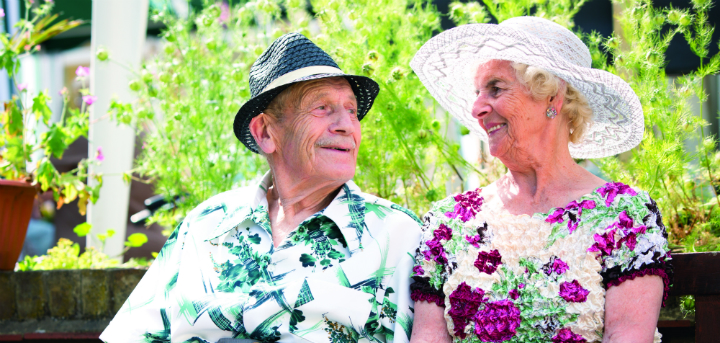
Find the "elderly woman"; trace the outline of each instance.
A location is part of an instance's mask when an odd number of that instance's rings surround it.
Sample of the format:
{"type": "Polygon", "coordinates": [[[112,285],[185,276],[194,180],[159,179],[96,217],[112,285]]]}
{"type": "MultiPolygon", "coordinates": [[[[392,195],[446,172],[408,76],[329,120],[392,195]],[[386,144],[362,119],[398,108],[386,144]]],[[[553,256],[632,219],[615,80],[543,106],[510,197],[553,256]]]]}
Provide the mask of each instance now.
{"type": "Polygon", "coordinates": [[[367,77],[344,74],[330,56],[302,35],[295,33],[279,37],[255,62],[249,75],[253,97],[235,115],[234,134],[249,149],[266,157],[271,171],[256,185],[229,191],[213,197],[189,213],[168,239],[156,260],[100,338],[107,342],[358,342],[408,342],[412,326],[412,313],[409,284],[413,265],[412,253],[420,242],[420,221],[408,211],[388,201],[363,192],[352,182],[361,138],[360,121],[368,112],[379,90],[377,84],[367,77]]]}
{"type": "Polygon", "coordinates": [[[441,105],[486,142],[492,155],[500,159],[509,172],[488,186],[450,197],[436,203],[425,217],[423,245],[417,250],[411,296],[416,302],[412,342],[652,342],[660,339],[656,327],[659,311],[669,286],[670,256],[665,231],[658,208],[647,193],[618,182],[605,182],[578,165],[573,158],[596,158],[615,155],[635,147],[643,137],[643,113],[638,99],[626,82],[609,73],[591,68],[589,49],[569,30],[541,18],[519,17],[496,24],[463,25],[434,37],[421,48],[410,65],[441,105]]]}

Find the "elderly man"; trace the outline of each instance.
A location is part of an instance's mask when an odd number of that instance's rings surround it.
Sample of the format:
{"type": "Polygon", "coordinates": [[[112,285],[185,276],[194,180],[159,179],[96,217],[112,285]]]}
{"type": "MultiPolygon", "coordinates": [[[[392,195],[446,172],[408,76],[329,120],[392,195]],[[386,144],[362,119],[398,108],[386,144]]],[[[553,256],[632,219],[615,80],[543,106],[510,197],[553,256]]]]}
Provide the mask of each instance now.
{"type": "Polygon", "coordinates": [[[248,148],[266,156],[270,169],[259,185],[225,192],[210,199],[191,211],[170,237],[150,269],[100,338],[107,342],[186,342],[360,342],[408,342],[413,318],[409,287],[414,252],[420,241],[419,221],[411,212],[383,199],[364,193],[352,182],[361,138],[360,121],[370,108],[380,88],[370,78],[344,74],[327,54],[299,33],[279,37],[251,67],[250,82],[253,96],[237,113],[234,124],[235,134],[248,148]]]}

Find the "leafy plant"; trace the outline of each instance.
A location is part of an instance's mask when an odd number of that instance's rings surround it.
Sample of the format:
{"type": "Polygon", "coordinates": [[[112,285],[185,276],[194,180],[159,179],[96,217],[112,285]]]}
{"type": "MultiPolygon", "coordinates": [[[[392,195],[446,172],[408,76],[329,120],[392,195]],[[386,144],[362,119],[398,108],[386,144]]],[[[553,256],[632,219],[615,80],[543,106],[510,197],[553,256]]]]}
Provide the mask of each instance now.
{"type": "Polygon", "coordinates": [[[0,115],[0,143],[0,178],[23,181],[34,184],[41,191],[52,190],[58,207],[79,198],[79,211],[84,214],[88,201],[96,202],[102,182],[102,176],[88,173],[88,167],[92,160],[82,160],[75,169],[60,174],[50,161],[51,157],[61,158],[69,145],[81,136],[87,137],[88,125],[87,106],[91,105],[95,98],[88,93],[86,79],[89,75],[88,68],[78,68],[77,76],[82,83],[83,104],[80,109],[68,107],[69,95],[65,89],[61,94],[63,101],[63,107],[59,122],[51,122],[52,112],[47,105],[51,97],[46,90],[32,96],[27,92],[27,84],[18,83],[17,76],[20,66],[19,58],[25,54],[31,54],[39,50],[39,44],[52,37],[80,25],[81,21],[56,20],[58,15],[51,15],[54,2],[48,2],[35,6],[26,0],[26,8],[25,19],[18,21],[14,34],[4,33],[0,34],[2,49],[0,53],[0,65],[5,69],[12,80],[18,94],[4,102],[4,110],[0,115]],[[98,181],[96,186],[88,186],[85,181],[90,176],[98,181]],[[45,155],[33,166],[35,152],[41,152],[45,155]]]}
{"type": "MultiPolygon", "coordinates": [[[[85,252],[80,255],[80,245],[65,238],[60,238],[56,246],[48,250],[47,255],[39,256],[26,256],[23,260],[18,263],[17,270],[22,271],[68,269],[96,269],[119,268],[148,268],[152,261],[145,258],[136,259],[132,257],[129,261],[122,264],[116,259],[108,256],[103,252],[106,239],[114,236],[115,231],[110,229],[103,233],[94,235],[101,243],[100,249],[93,247],[87,247],[85,252]]],[[[136,233],[129,235],[125,244],[126,247],[118,257],[123,255],[132,247],[139,247],[148,241],[147,236],[141,233],[136,233]]],[[[79,237],[84,237],[91,233],[92,229],[92,225],[88,223],[83,223],[76,226],[73,230],[79,237]]]]}
{"type": "Polygon", "coordinates": [[[134,172],[142,179],[153,183],[157,192],[168,197],[183,196],[184,200],[174,208],[158,211],[150,221],[172,227],[187,211],[212,195],[247,184],[267,170],[266,161],[245,148],[232,134],[233,113],[250,97],[248,86],[249,68],[262,51],[276,38],[287,32],[301,32],[331,54],[345,72],[370,76],[378,82],[382,90],[371,111],[362,122],[363,137],[355,180],[361,188],[420,212],[446,193],[446,179],[462,176],[473,169],[458,153],[459,146],[447,138],[454,135],[447,114],[443,112],[436,118],[439,109],[407,65],[415,52],[439,27],[440,15],[428,0],[384,0],[379,2],[324,0],[311,1],[315,16],[309,12],[303,1],[293,0],[285,1],[263,0],[225,8],[206,1],[204,9],[190,14],[189,19],[179,19],[166,11],[155,14],[153,19],[164,23],[168,28],[164,33],[165,45],[158,57],[143,67],[129,87],[138,93],[139,99],[133,103],[112,103],[112,115],[120,123],[135,123],[144,133],[143,153],[136,161],[134,172]]]}

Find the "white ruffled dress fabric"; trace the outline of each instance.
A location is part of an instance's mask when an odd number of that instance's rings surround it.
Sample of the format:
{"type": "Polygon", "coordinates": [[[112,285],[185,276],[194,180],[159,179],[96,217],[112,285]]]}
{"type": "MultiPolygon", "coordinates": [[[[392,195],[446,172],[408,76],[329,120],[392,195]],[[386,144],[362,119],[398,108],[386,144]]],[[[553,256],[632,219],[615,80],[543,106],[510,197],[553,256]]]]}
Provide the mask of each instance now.
{"type": "MultiPolygon", "coordinates": [[[[605,293],[609,277],[617,283],[643,275],[660,275],[668,285],[669,254],[664,228],[655,204],[645,192],[638,193],[625,185],[610,183],[562,208],[555,208],[547,214],[513,215],[501,210],[502,204],[497,196],[483,194],[480,189],[439,201],[425,217],[423,244],[417,252],[413,292],[414,301],[444,301],[431,294],[434,288],[444,299],[446,323],[455,342],[600,342],[604,331],[605,293]],[[642,256],[662,256],[648,261],[642,256]],[[612,237],[613,243],[608,245],[607,237],[612,237]],[[607,206],[607,198],[614,198],[607,206]]],[[[654,342],[660,342],[661,335],[656,330],[654,342]]]]}

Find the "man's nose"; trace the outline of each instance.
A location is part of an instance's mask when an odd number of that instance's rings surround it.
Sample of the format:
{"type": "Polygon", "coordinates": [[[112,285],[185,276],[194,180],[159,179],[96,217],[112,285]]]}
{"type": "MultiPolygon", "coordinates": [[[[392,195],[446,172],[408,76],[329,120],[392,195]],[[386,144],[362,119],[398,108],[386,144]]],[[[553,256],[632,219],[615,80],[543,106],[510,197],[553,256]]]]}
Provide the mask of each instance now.
{"type": "Polygon", "coordinates": [[[335,111],[335,117],[336,119],[331,128],[334,133],[340,133],[348,135],[354,133],[355,127],[353,122],[358,120],[356,115],[349,110],[344,108],[345,107],[341,107],[335,111]]]}

